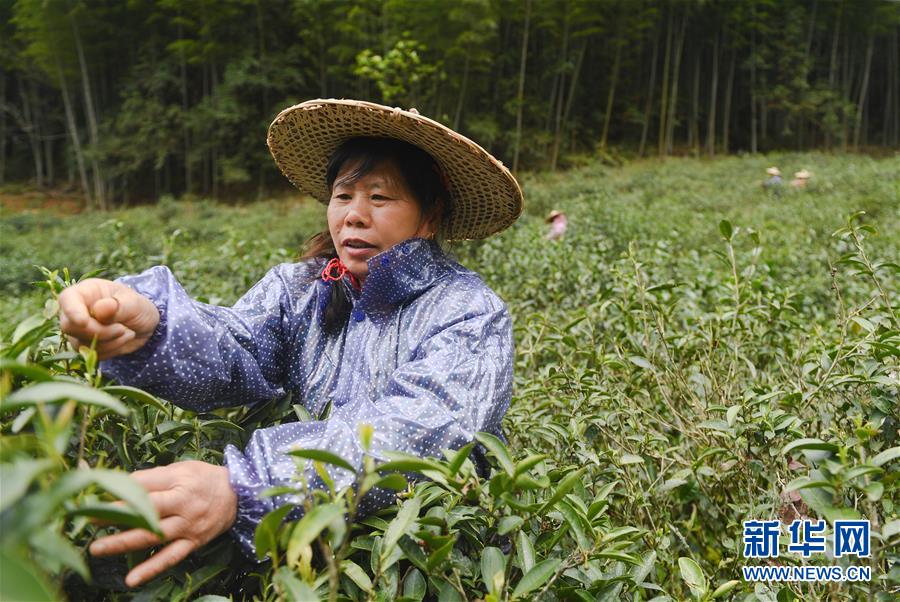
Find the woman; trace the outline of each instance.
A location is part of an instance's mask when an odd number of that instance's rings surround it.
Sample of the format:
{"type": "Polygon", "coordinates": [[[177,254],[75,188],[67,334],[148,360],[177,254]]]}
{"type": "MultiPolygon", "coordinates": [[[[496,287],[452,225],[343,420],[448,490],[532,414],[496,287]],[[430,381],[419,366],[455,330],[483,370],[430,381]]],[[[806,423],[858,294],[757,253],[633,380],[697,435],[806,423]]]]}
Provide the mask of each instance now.
{"type": "MultiPolygon", "coordinates": [[[[522,211],[522,193],[511,174],[483,149],[453,131],[416,113],[357,101],[314,100],[284,110],[271,125],[267,142],[279,168],[297,187],[327,204],[328,230],[316,236],[304,260],[275,267],[231,308],[210,306],[190,299],[168,269],[161,266],[113,282],[91,278],[68,289],[60,296],[62,330],[77,344],[89,345],[95,336],[104,372],[123,383],[145,388],[186,408],[198,410],[263,401],[290,391],[315,417],[332,408],[327,418],[312,422],[286,424],[256,431],[244,452],[230,446],[225,450],[226,467],[187,461],[134,473],[160,514],[164,540],[137,528],[102,538],[91,544],[92,555],[119,554],[167,542],[165,547],[129,573],[125,583],[134,587],[166,570],[228,529],[248,553],[252,553],[254,528],[267,512],[288,500],[258,496],[268,488],[294,483],[296,463],[283,452],[295,448],[328,449],[360,467],[364,453],[358,439],[359,425],[370,424],[375,428],[370,453],[376,457],[389,450],[438,457],[442,448],[460,448],[479,431],[500,432],[500,422],[509,404],[512,376],[512,339],[509,315],[503,302],[472,272],[445,257],[434,238],[482,238],[508,227],[522,211]]],[[[364,500],[369,509],[392,503],[392,496],[380,493],[364,500]]],[[[350,485],[354,476],[340,469],[332,475],[338,488],[350,485]]]]}

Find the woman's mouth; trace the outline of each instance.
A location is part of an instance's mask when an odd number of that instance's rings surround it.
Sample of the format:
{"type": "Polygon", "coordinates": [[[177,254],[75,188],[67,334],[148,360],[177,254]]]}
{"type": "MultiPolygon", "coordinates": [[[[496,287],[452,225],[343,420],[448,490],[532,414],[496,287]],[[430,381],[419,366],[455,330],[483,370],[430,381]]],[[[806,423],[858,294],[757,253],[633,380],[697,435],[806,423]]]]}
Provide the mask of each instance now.
{"type": "Polygon", "coordinates": [[[351,238],[343,240],[342,245],[346,253],[351,257],[356,258],[360,258],[372,255],[377,251],[377,247],[369,242],[362,239],[351,238]]]}

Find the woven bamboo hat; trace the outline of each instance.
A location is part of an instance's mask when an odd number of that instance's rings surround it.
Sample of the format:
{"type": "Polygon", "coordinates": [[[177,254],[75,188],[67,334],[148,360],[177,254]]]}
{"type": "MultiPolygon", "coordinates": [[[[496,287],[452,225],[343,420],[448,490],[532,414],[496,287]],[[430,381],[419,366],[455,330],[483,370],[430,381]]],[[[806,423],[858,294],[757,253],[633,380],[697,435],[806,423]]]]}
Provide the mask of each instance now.
{"type": "Polygon", "coordinates": [[[766,169],[766,174],[774,176],[778,176],[782,175],[780,169],[777,167],[773,166],[766,169]]]}
{"type": "Polygon", "coordinates": [[[811,173],[805,169],[802,169],[794,174],[794,177],[798,179],[808,179],[811,177],[811,173]]]}
{"type": "Polygon", "coordinates": [[[441,124],[418,114],[415,109],[405,110],[362,101],[327,99],[315,99],[284,109],[269,126],[267,141],[271,154],[283,174],[299,189],[325,204],[329,203],[331,192],[326,181],[326,169],[330,157],[342,142],[352,137],[383,137],[400,139],[416,146],[429,153],[443,172],[452,201],[452,211],[449,219],[442,227],[445,238],[452,240],[485,238],[510,226],[522,213],[524,200],[521,188],[508,169],[479,145],[441,124]]]}

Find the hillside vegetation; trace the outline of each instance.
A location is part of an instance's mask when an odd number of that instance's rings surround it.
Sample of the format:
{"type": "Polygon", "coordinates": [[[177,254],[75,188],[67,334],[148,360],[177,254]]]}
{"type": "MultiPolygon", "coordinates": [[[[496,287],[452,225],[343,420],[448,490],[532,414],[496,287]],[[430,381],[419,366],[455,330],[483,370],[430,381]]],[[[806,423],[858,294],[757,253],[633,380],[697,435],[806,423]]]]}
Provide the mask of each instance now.
{"type": "MultiPolygon", "coordinates": [[[[307,519],[279,526],[283,513],[263,522],[256,544],[272,561],[256,567],[243,561],[225,538],[141,591],[140,600],[188,599],[200,594],[240,598],[439,600],[892,600],[900,587],[900,441],[898,437],[900,381],[900,158],[789,154],[704,161],[677,159],[633,163],[617,169],[594,163],[563,173],[525,175],[526,215],[499,237],[449,247],[506,300],[515,321],[515,394],[504,424],[508,443],[480,436],[496,463],[491,479],[479,479],[463,450],[441,459],[396,458],[385,470],[426,474],[428,482],[375,474],[371,465],[359,477],[359,488],[390,487],[400,490],[400,505],[347,525],[341,517],[355,512],[355,497],[347,492],[319,492],[308,498],[307,519]],[[852,584],[755,584],[742,581],[742,521],[746,519],[869,518],[872,530],[872,558],[790,555],[783,535],[779,564],[871,565],[872,582],[852,584]],[[773,194],[759,186],[770,163],[788,173],[805,167],[813,173],[809,188],[773,194]],[[545,241],[543,216],[554,207],[570,217],[569,233],[559,242],[545,241]]],[[[11,579],[4,568],[4,591],[36,591],[73,599],[129,599],[121,583],[126,561],[93,561],[82,551],[98,528],[87,517],[114,517],[151,528],[156,524],[143,496],[110,468],[134,469],[192,458],[218,462],[226,442],[243,443],[258,425],[309,418],[295,400],[276,400],[263,407],[194,415],[137,390],[109,385],[98,372],[90,349],[75,353],[60,343],[53,299],[65,281],[99,269],[110,278],[165,262],[196,298],[231,304],[274,264],[296,258],[298,245],[322,226],[322,206],[295,198],[232,206],[168,198],[155,206],[60,217],[44,212],[4,213],[0,226],[2,497],[3,566],[21,567],[11,579]],[[112,495],[130,502],[126,510],[105,505],[112,495]]],[[[309,453],[321,466],[340,459],[309,453]]]]}

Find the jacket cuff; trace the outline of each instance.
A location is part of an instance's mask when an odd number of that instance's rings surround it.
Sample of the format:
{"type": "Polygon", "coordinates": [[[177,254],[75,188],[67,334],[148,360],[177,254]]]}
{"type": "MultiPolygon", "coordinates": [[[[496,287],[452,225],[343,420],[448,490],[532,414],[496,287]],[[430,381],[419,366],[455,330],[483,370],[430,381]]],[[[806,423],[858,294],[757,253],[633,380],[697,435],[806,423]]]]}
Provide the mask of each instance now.
{"type": "Polygon", "coordinates": [[[231,534],[233,538],[239,545],[242,551],[249,559],[258,562],[254,540],[256,528],[267,513],[273,509],[273,504],[270,498],[259,499],[259,494],[269,487],[259,476],[250,461],[234,445],[228,445],[224,451],[225,464],[229,472],[229,479],[231,486],[237,497],[238,503],[236,520],[231,529],[231,534]]]}

